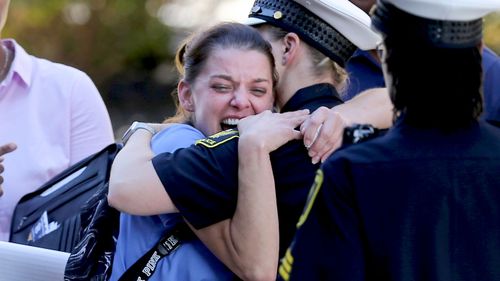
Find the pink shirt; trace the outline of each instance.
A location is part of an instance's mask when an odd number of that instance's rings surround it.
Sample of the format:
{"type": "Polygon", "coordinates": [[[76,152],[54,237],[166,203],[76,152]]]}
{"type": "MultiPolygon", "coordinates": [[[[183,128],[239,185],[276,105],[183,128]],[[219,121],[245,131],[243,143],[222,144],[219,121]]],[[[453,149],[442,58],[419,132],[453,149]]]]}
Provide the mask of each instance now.
{"type": "Polygon", "coordinates": [[[2,174],[5,180],[3,184],[4,194],[0,199],[0,241],[8,240],[14,207],[22,196],[35,190],[51,178],[71,165],[114,142],[111,122],[105,105],[96,87],[86,74],[74,68],[29,55],[24,49],[13,40],[2,40],[1,42],[10,49],[15,51],[15,58],[7,76],[0,84],[0,144],[14,142],[19,147],[14,152],[4,155],[5,172],[2,174]]]}

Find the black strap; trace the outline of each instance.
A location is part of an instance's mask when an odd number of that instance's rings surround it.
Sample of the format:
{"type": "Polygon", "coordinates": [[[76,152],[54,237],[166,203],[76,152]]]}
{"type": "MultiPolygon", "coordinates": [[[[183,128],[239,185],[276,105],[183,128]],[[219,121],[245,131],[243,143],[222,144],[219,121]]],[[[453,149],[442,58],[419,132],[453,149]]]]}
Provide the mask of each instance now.
{"type": "Polygon", "coordinates": [[[155,271],[158,261],[162,258],[168,255],[175,250],[181,245],[181,241],[183,241],[188,237],[191,232],[185,223],[179,223],[172,229],[166,232],[160,240],[145,254],[139,259],[120,277],[119,281],[127,281],[131,280],[136,281],[144,281],[149,279],[155,271]]]}

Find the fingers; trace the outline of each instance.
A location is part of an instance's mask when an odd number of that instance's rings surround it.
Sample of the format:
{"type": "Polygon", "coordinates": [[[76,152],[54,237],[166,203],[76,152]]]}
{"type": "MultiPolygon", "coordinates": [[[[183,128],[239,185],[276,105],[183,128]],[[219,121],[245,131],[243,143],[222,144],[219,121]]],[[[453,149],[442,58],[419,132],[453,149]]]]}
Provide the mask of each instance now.
{"type": "Polygon", "coordinates": [[[315,143],[321,132],[322,126],[323,128],[323,123],[321,123],[317,128],[314,135],[312,139],[309,143],[308,145],[305,145],[306,149],[308,149],[309,150],[311,146],[315,143]]]}
{"type": "MultiPolygon", "coordinates": [[[[282,117],[290,121],[290,122],[294,129],[295,128],[296,128],[303,124],[305,121],[309,119],[309,111],[307,110],[300,110],[302,111],[293,112],[293,114],[287,115],[282,115],[282,117]]],[[[301,139],[302,138],[302,134],[300,131],[296,131],[301,135],[301,139]]]]}
{"type": "Polygon", "coordinates": [[[10,143],[0,146],[0,156],[4,155],[5,154],[9,153],[15,150],[18,147],[13,143],[10,143]]]}
{"type": "Polygon", "coordinates": [[[336,150],[341,146],[342,142],[342,138],[338,138],[338,140],[333,144],[331,149],[327,150],[321,157],[321,161],[322,163],[325,162],[328,157],[336,150]]]}
{"type": "Polygon", "coordinates": [[[240,132],[240,143],[244,139],[246,145],[256,145],[260,147],[265,151],[269,152],[273,151],[290,140],[303,138],[301,132],[294,129],[301,125],[308,118],[309,110],[301,110],[299,111],[280,113],[273,113],[269,111],[266,111],[256,115],[242,119],[238,124],[238,129],[240,132]]]}
{"type": "Polygon", "coordinates": [[[4,195],[3,194],[2,183],[3,185],[4,180],[1,174],[3,173],[5,169],[3,164],[4,158],[5,157],[1,157],[2,156],[15,150],[18,147],[13,143],[10,143],[0,146],[0,192],[0,196],[4,195]]]}
{"type": "Polygon", "coordinates": [[[270,118],[268,121],[269,126],[274,123],[275,129],[277,133],[280,131],[284,134],[285,142],[294,139],[302,139],[302,133],[298,130],[294,129],[300,126],[303,122],[309,118],[309,110],[300,110],[298,111],[282,113],[274,113],[271,118],[275,118],[273,122],[270,118]]]}
{"type": "Polygon", "coordinates": [[[294,111],[282,113],[276,113],[279,114],[281,116],[283,116],[285,118],[291,118],[295,117],[308,116],[310,112],[308,109],[305,109],[301,110],[294,111]]]}
{"type": "Polygon", "coordinates": [[[276,118],[279,122],[283,122],[283,124],[287,124],[292,125],[295,127],[293,128],[299,127],[303,122],[309,118],[309,110],[305,109],[307,110],[300,110],[291,112],[279,113],[272,113],[274,114],[270,117],[272,118],[276,118]]]}
{"type": "Polygon", "coordinates": [[[346,122],[339,113],[333,111],[328,109],[328,111],[324,111],[316,116],[315,120],[311,120],[310,124],[316,124],[319,120],[323,120],[323,123],[318,125],[314,133],[311,132],[313,128],[303,128],[305,133],[304,139],[308,135],[312,142],[308,149],[309,156],[312,158],[312,163],[315,164],[320,161],[324,161],[329,156],[340,146],[342,141],[343,131],[346,125],[346,122]]]}
{"type": "Polygon", "coordinates": [[[4,181],[3,177],[1,175],[4,171],[5,169],[3,163],[4,157],[1,157],[2,156],[15,150],[18,147],[13,143],[10,143],[0,146],[0,197],[1,195],[2,197],[3,193],[2,185],[4,181]]]}
{"type": "Polygon", "coordinates": [[[323,122],[327,119],[329,109],[325,107],[320,107],[310,115],[310,118],[303,123],[300,128],[303,135],[304,142],[305,148],[310,148],[313,144],[319,135],[320,131],[321,131],[323,122]]]}
{"type": "Polygon", "coordinates": [[[313,162],[316,163],[323,159],[323,161],[335,150],[340,147],[342,141],[343,133],[346,123],[338,113],[333,112],[325,122],[324,125],[324,129],[322,133],[316,142],[309,150],[313,162]]]}

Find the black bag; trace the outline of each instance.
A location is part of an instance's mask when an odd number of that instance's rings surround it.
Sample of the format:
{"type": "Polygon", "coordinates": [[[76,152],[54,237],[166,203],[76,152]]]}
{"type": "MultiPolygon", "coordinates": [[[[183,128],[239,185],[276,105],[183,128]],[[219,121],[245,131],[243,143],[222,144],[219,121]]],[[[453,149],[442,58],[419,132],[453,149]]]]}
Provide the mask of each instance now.
{"type": "Polygon", "coordinates": [[[15,209],[11,226],[10,241],[16,243],[67,252],[71,252],[78,242],[86,225],[82,225],[82,207],[94,195],[105,189],[107,195],[107,184],[112,161],[121,147],[119,144],[111,144],[99,152],[86,158],[63,171],[36,191],[22,197],[15,209]],[[50,228],[51,224],[54,230],[44,235],[44,229],[50,228]]]}
{"type": "Polygon", "coordinates": [[[120,213],[115,209],[109,206],[107,200],[108,184],[104,184],[84,206],[81,215],[82,227],[82,231],[80,235],[81,239],[73,249],[68,259],[65,269],[64,281],[101,281],[108,280],[111,274],[111,269],[119,231],[119,219],[120,213]]]}

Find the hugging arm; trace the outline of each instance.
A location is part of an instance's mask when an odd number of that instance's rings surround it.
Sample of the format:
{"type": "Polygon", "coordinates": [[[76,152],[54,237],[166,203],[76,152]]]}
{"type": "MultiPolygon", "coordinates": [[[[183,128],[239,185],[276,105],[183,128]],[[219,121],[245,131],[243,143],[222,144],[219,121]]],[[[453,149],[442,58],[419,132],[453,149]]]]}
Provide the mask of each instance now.
{"type": "Polygon", "coordinates": [[[293,129],[306,119],[307,111],[303,111],[283,114],[274,114],[268,111],[255,116],[244,118],[238,126],[240,133],[240,137],[238,145],[238,199],[234,215],[230,218],[204,228],[194,231],[213,253],[241,278],[245,280],[275,280],[277,269],[279,246],[279,231],[274,180],[269,153],[290,140],[302,138],[300,132],[293,129]]]}
{"type": "Polygon", "coordinates": [[[365,91],[348,101],[332,108],[321,107],[312,113],[310,118],[303,123],[301,127],[301,131],[304,136],[304,145],[309,149],[309,154],[314,164],[320,161],[324,162],[335,150],[341,146],[344,127],[356,124],[371,124],[378,128],[384,129],[389,128],[392,124],[392,105],[386,88],[374,88],[365,91]]]}
{"type": "MultiPolygon", "coordinates": [[[[171,153],[164,153],[157,156],[151,161],[153,155],[149,148],[150,134],[144,130],[138,130],[129,140],[118,156],[113,165],[110,189],[110,203],[119,209],[136,214],[156,214],[176,209],[169,198],[173,198],[181,213],[194,228],[196,233],[215,255],[240,277],[250,280],[265,280],[274,279],[277,269],[279,240],[273,177],[269,161],[269,153],[288,140],[299,137],[300,133],[292,129],[297,126],[306,118],[307,112],[303,111],[283,125],[277,124],[273,135],[266,135],[272,127],[267,118],[260,119],[258,130],[242,129],[241,151],[236,150],[241,147],[232,134],[219,145],[197,145],[171,153]],[[118,157],[128,156],[123,160],[118,157]],[[238,182],[241,188],[238,192],[238,182]]],[[[266,112],[272,116],[282,116],[266,112]]],[[[216,142],[210,139],[209,144],[216,142]]]]}
{"type": "Polygon", "coordinates": [[[110,177],[108,199],[110,205],[119,210],[128,213],[136,215],[152,215],[156,214],[177,212],[177,209],[163,187],[161,182],[156,173],[151,161],[154,156],[150,146],[152,134],[145,130],[137,130],[130,138],[127,143],[121,150],[113,161],[110,177]]]}

